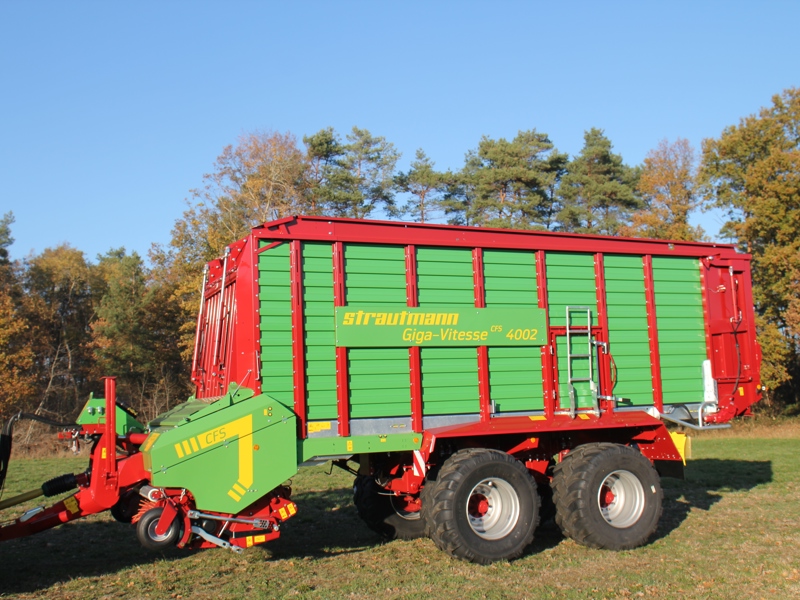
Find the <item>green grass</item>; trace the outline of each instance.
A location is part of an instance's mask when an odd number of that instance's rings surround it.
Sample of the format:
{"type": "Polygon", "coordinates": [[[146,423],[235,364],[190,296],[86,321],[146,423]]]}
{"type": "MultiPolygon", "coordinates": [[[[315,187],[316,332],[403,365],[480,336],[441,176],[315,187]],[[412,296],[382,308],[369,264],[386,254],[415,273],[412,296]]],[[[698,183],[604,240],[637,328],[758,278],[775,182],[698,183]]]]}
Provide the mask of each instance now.
{"type": "MultiPolygon", "coordinates": [[[[483,567],[451,559],[427,540],[384,543],[359,521],[351,504],[351,476],[336,470],[329,476],[323,466],[302,471],[292,482],[300,513],[285,525],[281,539],[238,555],[221,550],[175,551],[162,555],[149,554],[138,545],[133,527],[116,523],[107,515],[96,516],[27,538],[0,543],[0,595],[23,598],[235,598],[239,597],[344,598],[640,598],[800,598],[800,467],[800,433],[793,428],[765,429],[722,435],[705,435],[695,439],[685,481],[665,479],[665,511],[655,539],[644,548],[618,553],[586,549],[562,537],[552,523],[543,526],[523,558],[483,567]]],[[[32,488],[51,476],[84,469],[83,459],[13,459],[4,497],[32,488]]],[[[2,518],[16,516],[15,509],[8,509],[2,518]]]]}

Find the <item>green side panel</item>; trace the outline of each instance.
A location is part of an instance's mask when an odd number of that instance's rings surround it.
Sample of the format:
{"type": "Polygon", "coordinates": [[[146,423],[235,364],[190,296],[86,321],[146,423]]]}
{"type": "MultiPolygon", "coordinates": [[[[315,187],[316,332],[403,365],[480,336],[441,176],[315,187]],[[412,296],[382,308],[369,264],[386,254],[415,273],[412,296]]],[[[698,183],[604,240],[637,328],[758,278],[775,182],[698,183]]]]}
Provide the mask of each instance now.
{"type": "Polygon", "coordinates": [[[307,416],[309,420],[336,419],[337,413],[336,362],[334,339],[334,295],[332,245],[328,243],[303,243],[302,249],[303,296],[304,304],[304,327],[307,416]]]}
{"type": "MultiPolygon", "coordinates": [[[[490,393],[498,413],[520,411],[543,410],[543,398],[541,352],[539,347],[490,347],[488,351],[490,393]]],[[[485,295],[487,307],[498,307],[509,308],[538,306],[535,252],[522,251],[484,250],[483,254],[485,295]]]]}
{"type": "MultiPolygon", "coordinates": [[[[566,306],[587,306],[591,308],[593,325],[597,325],[596,304],[596,290],[594,264],[594,256],[590,254],[547,252],[545,258],[548,295],[548,303],[549,321],[551,326],[566,326],[566,306]]],[[[579,318],[572,324],[585,326],[587,322],[586,318],[579,318]]]]}
{"type": "Polygon", "coordinates": [[[298,449],[298,455],[302,457],[302,461],[307,461],[313,458],[338,457],[344,454],[359,454],[366,453],[412,451],[420,449],[423,437],[417,433],[409,434],[385,434],[349,437],[335,437],[309,438],[297,441],[298,449]]]}
{"type": "MultiPolygon", "coordinates": [[[[548,311],[550,326],[566,326],[566,307],[586,306],[591,309],[592,325],[597,325],[596,294],[594,256],[590,254],[548,252],[545,257],[548,294],[548,311]]],[[[565,409],[570,407],[569,393],[566,338],[558,337],[556,346],[559,383],[558,390],[560,407],[565,409]]],[[[576,407],[581,408],[591,407],[593,403],[589,382],[574,382],[576,394],[576,407]]],[[[589,358],[572,358],[572,378],[585,378],[589,376],[589,358]]],[[[589,354],[587,335],[575,335],[572,339],[572,353],[589,354]]],[[[574,311],[571,314],[571,325],[587,327],[588,321],[586,312],[574,311]]],[[[597,373],[596,358],[593,358],[594,381],[597,381],[597,373]]]]}
{"type": "MultiPolygon", "coordinates": [[[[479,413],[479,401],[477,353],[475,348],[422,348],[420,352],[422,381],[423,411],[425,416],[470,413],[479,413]]],[[[420,306],[435,305],[475,306],[472,251],[468,249],[436,248],[417,248],[417,278],[420,306]]]]}
{"type": "Polygon", "coordinates": [[[650,366],[650,352],[648,332],[643,263],[641,256],[632,256],[605,255],[604,262],[609,338],[609,348],[616,365],[616,384],[612,393],[618,397],[629,399],[631,404],[636,406],[653,404],[652,372],[650,366]]]}
{"type": "Polygon", "coordinates": [[[350,401],[350,418],[366,418],[410,416],[410,409],[409,353],[407,348],[356,348],[348,350],[350,401]]]}
{"type": "MultiPolygon", "coordinates": [[[[351,418],[374,418],[410,415],[410,389],[408,348],[353,348],[348,350],[348,363],[351,418]]],[[[367,304],[395,308],[407,305],[405,251],[403,247],[397,246],[346,244],[344,248],[344,257],[346,280],[346,300],[348,304],[367,304]]],[[[335,322],[331,311],[331,328],[335,322]]]]}
{"type": "Polygon", "coordinates": [[[186,488],[194,495],[199,510],[236,514],[297,473],[298,462],[295,415],[291,410],[273,398],[263,395],[242,399],[228,395],[201,410],[197,410],[182,420],[176,427],[157,427],[142,446],[143,461],[152,471],[152,485],[159,487],[186,488]]]}
{"type": "Polygon", "coordinates": [[[707,358],[699,260],[692,258],[653,258],[654,289],[658,329],[663,398],[665,404],[697,403],[703,400],[702,362],[707,358]]]}
{"type": "Polygon", "coordinates": [[[265,251],[259,255],[259,291],[261,322],[261,378],[263,391],[289,406],[294,406],[294,391],[292,353],[291,294],[291,276],[289,252],[289,244],[284,243],[265,251]]]}

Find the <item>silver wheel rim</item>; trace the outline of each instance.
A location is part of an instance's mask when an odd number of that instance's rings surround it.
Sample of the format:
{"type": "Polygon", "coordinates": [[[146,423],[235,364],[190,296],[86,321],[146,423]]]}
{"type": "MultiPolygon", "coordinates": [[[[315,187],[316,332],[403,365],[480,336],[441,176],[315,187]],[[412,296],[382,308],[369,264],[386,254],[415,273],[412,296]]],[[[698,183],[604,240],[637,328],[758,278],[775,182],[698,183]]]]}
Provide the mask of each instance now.
{"type": "Polygon", "coordinates": [[[626,470],[617,470],[607,475],[599,487],[597,499],[599,510],[604,520],[610,525],[616,528],[626,528],[635,524],[643,514],[645,506],[645,492],[641,482],[636,476],[626,470]]]}
{"type": "Polygon", "coordinates": [[[157,535],[156,530],[159,520],[160,519],[155,519],[148,525],[147,532],[148,536],[155,542],[161,542],[166,541],[169,537],[172,526],[168,527],[167,531],[162,535],[157,535]]]}
{"type": "Polygon", "coordinates": [[[496,540],[507,536],[514,528],[518,521],[520,513],[520,500],[514,488],[505,480],[491,477],[482,480],[472,488],[467,500],[466,513],[469,525],[475,534],[486,540],[496,540]]]}

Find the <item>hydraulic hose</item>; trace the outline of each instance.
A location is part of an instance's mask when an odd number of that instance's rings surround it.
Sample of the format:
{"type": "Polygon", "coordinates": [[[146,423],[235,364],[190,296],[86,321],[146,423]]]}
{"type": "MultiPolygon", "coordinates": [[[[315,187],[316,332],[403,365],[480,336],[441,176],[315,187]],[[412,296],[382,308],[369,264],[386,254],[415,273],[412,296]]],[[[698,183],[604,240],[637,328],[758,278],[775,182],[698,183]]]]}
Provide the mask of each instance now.
{"type": "Polygon", "coordinates": [[[4,484],[7,473],[12,447],[12,437],[14,424],[18,421],[23,420],[32,420],[55,427],[70,429],[79,429],[78,425],[74,423],[64,423],[53,420],[43,416],[30,413],[18,412],[9,419],[4,425],[0,434],[0,490],[3,489],[4,484]]]}

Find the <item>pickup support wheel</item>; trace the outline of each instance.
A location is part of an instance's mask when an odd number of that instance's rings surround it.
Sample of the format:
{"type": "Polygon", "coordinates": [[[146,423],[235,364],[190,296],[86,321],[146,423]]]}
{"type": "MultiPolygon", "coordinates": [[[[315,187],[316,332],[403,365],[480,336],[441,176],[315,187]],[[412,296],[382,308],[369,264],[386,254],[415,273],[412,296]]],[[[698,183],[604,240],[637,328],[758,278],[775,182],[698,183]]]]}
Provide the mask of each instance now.
{"type": "Polygon", "coordinates": [[[354,503],[360,517],[370,528],[388,539],[416,539],[425,535],[424,524],[419,511],[405,511],[400,500],[385,493],[372,476],[365,476],[359,475],[354,482],[354,503]]]}
{"type": "Polygon", "coordinates": [[[457,452],[444,463],[432,488],[423,495],[423,511],[430,537],[439,548],[454,557],[480,564],[489,564],[495,561],[517,558],[531,542],[539,520],[539,498],[535,482],[523,464],[504,452],[486,449],[468,449],[457,452]]]}
{"type": "Polygon", "coordinates": [[[631,549],[643,545],[654,534],[661,516],[663,495],[658,474],[648,459],[631,447],[606,442],[581,445],[571,452],[555,467],[553,483],[557,523],[565,535],[588,547],[615,550],[631,549]]]}
{"type": "Polygon", "coordinates": [[[148,550],[159,551],[175,546],[179,539],[181,530],[181,519],[177,516],[163,535],[157,535],[156,529],[163,510],[161,507],[151,509],[144,513],[137,523],[137,536],[141,544],[148,550]]]}

